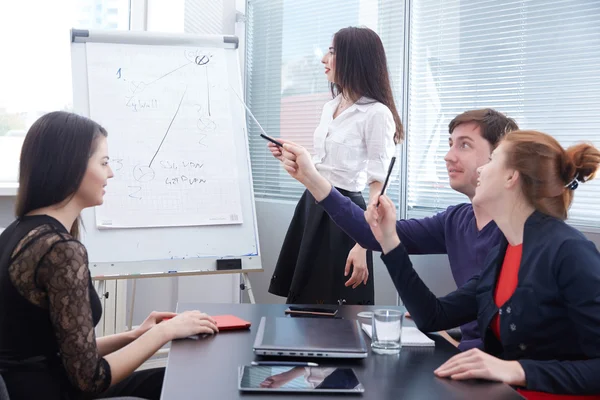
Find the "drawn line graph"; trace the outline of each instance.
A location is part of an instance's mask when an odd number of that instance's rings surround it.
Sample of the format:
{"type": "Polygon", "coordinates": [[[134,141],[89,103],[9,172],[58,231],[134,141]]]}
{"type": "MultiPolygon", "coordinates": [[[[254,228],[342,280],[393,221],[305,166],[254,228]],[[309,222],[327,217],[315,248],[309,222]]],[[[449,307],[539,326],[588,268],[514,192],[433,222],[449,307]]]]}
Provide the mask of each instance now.
{"type": "Polygon", "coordinates": [[[151,160],[148,166],[150,168],[155,158],[163,144],[177,115],[179,112],[182,103],[184,98],[187,91],[187,85],[181,98],[175,113],[161,141],[159,146],[151,160]]]}

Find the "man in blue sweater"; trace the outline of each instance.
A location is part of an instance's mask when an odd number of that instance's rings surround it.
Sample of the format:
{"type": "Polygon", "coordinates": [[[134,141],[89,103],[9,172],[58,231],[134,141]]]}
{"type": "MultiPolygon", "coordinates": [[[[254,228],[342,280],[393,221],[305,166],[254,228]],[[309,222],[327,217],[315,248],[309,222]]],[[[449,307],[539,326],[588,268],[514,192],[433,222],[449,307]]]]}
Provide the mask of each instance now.
{"type": "MultiPolygon", "coordinates": [[[[500,242],[501,233],[489,215],[467,203],[452,206],[431,217],[420,219],[398,220],[397,225],[397,233],[409,254],[448,254],[450,266],[457,287],[463,286],[470,278],[479,273],[489,250],[500,242]]],[[[445,157],[450,185],[454,190],[466,195],[471,200],[475,194],[477,182],[477,168],[488,162],[491,153],[505,133],[519,129],[515,121],[492,109],[468,110],[454,118],[449,125],[449,150],[445,157]]],[[[336,190],[330,183],[313,171],[291,170],[286,168],[291,175],[305,185],[319,203],[336,223],[341,228],[361,246],[369,250],[381,251],[380,246],[372,234],[369,226],[362,216],[364,212],[336,190]]],[[[462,350],[483,346],[477,328],[477,322],[473,322],[461,326],[462,339],[458,347],[462,350]]],[[[355,284],[349,280],[348,285],[355,284]]]]}

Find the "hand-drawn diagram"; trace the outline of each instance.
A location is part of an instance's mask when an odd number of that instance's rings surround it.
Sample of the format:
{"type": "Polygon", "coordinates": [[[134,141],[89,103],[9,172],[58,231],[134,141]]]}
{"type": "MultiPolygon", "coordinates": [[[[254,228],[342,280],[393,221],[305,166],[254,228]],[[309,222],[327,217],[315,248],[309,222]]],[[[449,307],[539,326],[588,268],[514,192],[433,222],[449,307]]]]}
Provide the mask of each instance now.
{"type": "MultiPolygon", "coordinates": [[[[191,53],[188,49],[185,53],[187,59],[193,57],[193,60],[185,63],[153,80],[148,83],[141,81],[130,81],[129,88],[131,92],[131,96],[125,96],[126,102],[126,106],[131,108],[135,112],[145,108],[156,108],[158,104],[157,100],[153,99],[149,102],[136,99],[135,96],[162,79],[190,65],[205,66],[209,63],[213,56],[212,54],[204,54],[197,51],[191,53]]],[[[208,132],[214,132],[217,128],[215,121],[211,118],[210,103],[210,84],[208,74],[208,68],[204,68],[206,79],[206,91],[207,97],[206,108],[208,116],[204,115],[204,106],[197,104],[199,116],[196,125],[199,132],[199,139],[197,143],[206,148],[204,141],[208,132]]],[[[143,165],[136,165],[133,169],[133,177],[138,183],[151,182],[155,177],[155,173],[152,164],[165,140],[173,123],[179,111],[187,90],[186,86],[174,115],[154,155],[147,166],[143,165]]],[[[128,186],[131,190],[129,197],[141,200],[141,196],[136,194],[141,191],[142,186],[128,186]]],[[[186,176],[182,176],[182,181],[206,183],[206,180],[194,178],[188,180],[186,176]]],[[[172,184],[179,181],[179,178],[168,178],[164,181],[168,184],[172,184]]],[[[122,68],[120,67],[117,72],[117,79],[122,79],[122,68]]]]}
{"type": "Polygon", "coordinates": [[[136,57],[110,52],[99,43],[88,49],[88,67],[91,116],[103,124],[109,132],[109,152],[117,152],[112,162],[115,178],[109,182],[104,204],[96,210],[99,225],[126,227],[196,225],[241,223],[241,210],[237,177],[237,163],[230,149],[234,147],[229,95],[226,89],[229,85],[223,54],[219,50],[185,49],[170,47],[149,50],[137,44],[136,57]]]}

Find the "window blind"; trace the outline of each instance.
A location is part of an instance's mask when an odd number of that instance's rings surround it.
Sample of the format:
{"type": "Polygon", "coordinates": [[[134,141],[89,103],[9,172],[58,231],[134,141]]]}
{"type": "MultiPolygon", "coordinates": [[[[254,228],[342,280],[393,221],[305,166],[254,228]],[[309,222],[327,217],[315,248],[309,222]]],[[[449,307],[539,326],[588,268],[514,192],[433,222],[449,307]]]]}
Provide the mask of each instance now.
{"type": "MultiPolygon", "coordinates": [[[[302,0],[249,0],[247,10],[246,97],[248,106],[260,124],[270,136],[288,139],[307,147],[312,153],[313,133],[319,122],[323,105],[332,98],[320,59],[329,47],[335,31],[348,26],[366,26],[379,33],[385,47],[397,106],[401,106],[402,83],[404,3],[396,0],[302,0]]],[[[252,119],[247,119],[255,197],[284,200],[297,200],[305,189],[285,172],[278,161],[272,157],[266,146],[266,141],[259,137],[260,129],[252,119]]],[[[387,192],[398,199],[399,193],[399,180],[395,179],[387,192]]]]}
{"type": "MultiPolygon", "coordinates": [[[[552,135],[566,146],[585,140],[600,147],[600,10],[600,2],[592,0],[523,0],[519,1],[445,0],[420,0],[412,2],[410,13],[408,123],[407,213],[409,217],[419,217],[431,214],[468,199],[450,189],[443,157],[448,149],[448,124],[454,116],[468,109],[492,107],[514,118],[522,129],[535,129],[552,135]]],[[[600,181],[590,181],[577,189],[569,221],[580,226],[600,226],[600,181]]]]}

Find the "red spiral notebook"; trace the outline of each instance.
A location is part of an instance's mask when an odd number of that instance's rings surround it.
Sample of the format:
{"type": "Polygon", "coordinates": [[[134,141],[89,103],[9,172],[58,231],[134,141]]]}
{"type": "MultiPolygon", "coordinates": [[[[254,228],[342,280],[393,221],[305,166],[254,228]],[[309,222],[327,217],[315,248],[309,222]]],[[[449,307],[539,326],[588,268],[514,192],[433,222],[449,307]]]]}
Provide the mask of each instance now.
{"type": "Polygon", "coordinates": [[[251,323],[236,316],[232,315],[221,315],[212,317],[217,323],[218,331],[237,330],[247,329],[251,327],[251,323]]]}

